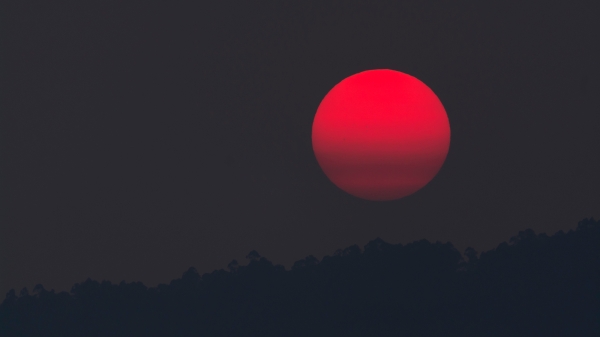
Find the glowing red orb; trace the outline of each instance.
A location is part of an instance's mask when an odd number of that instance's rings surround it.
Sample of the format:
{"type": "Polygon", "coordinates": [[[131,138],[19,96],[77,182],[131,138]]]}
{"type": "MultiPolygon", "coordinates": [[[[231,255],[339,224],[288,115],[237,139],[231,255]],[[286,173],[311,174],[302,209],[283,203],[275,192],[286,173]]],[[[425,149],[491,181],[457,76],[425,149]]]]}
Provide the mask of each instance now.
{"type": "Polygon", "coordinates": [[[354,196],[370,200],[393,200],[413,194],[431,181],[443,165],[449,149],[450,139],[450,126],[444,107],[432,90],[416,78],[398,71],[384,69],[360,72],[345,79],[332,88],[319,105],[312,127],[312,144],[317,161],[329,179],[341,189],[354,196]]]}

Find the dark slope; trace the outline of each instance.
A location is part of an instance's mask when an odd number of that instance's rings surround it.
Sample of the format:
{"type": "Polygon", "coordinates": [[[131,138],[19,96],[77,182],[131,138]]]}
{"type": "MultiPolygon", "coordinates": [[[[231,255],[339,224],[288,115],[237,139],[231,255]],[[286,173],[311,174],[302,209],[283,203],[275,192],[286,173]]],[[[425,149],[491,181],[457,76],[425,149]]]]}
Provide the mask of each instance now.
{"type": "Polygon", "coordinates": [[[38,284],[30,295],[24,288],[18,296],[11,290],[0,307],[0,336],[9,336],[598,336],[600,331],[600,222],[586,219],[579,223],[577,230],[548,236],[527,230],[479,256],[471,249],[466,250],[467,262],[450,243],[431,243],[424,240],[405,245],[387,243],[377,238],[361,249],[355,245],[318,260],[311,256],[295,263],[291,270],[275,265],[254,251],[246,256],[250,261],[245,267],[232,260],[227,269],[200,275],[192,267],[179,279],[149,289],[140,283],[118,284],[90,280],[74,285],[70,293],[48,291],[38,284]]]}

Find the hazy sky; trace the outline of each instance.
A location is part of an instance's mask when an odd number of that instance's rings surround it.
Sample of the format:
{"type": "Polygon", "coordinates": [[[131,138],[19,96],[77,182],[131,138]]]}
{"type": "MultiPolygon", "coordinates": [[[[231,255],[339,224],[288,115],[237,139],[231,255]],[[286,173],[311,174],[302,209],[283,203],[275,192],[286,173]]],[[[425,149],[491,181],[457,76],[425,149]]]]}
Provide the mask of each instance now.
{"type": "Polygon", "coordinates": [[[19,1],[2,9],[0,144],[0,293],[41,283],[48,289],[65,290],[84,279],[141,281],[150,286],[178,277],[192,265],[202,273],[225,267],[233,258],[242,262],[250,249],[285,267],[311,253],[318,258],[353,244],[363,245],[377,236],[390,243],[406,243],[421,239],[451,241],[461,252],[469,246],[485,251],[527,228],[550,234],[575,228],[580,219],[600,215],[600,22],[597,1],[258,1],[125,4],[121,1],[65,5],[19,1]],[[343,78],[366,69],[392,68],[419,78],[435,92],[447,110],[452,134],[448,159],[434,180],[414,195],[392,202],[370,202],[350,196],[331,184],[318,166],[311,147],[311,126],[317,107],[327,92],[343,78]]]}

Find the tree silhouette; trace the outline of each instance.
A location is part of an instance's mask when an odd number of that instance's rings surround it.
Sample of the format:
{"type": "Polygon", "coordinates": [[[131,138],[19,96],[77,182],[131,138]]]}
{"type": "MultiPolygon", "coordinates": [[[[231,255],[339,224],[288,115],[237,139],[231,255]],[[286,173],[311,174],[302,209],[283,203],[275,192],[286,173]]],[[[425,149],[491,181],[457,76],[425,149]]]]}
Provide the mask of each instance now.
{"type": "Polygon", "coordinates": [[[247,256],[249,263],[243,266],[233,261],[224,269],[201,275],[192,267],[179,278],[150,289],[138,282],[114,284],[108,281],[99,282],[89,279],[72,287],[70,292],[56,293],[37,284],[30,293],[25,287],[18,294],[11,289],[0,307],[0,336],[362,336],[600,336],[600,223],[592,218],[580,221],[576,230],[550,236],[527,229],[491,250],[478,255],[472,247],[465,250],[466,262],[452,244],[422,240],[407,244],[389,244],[378,238],[365,245],[363,251],[356,245],[337,250],[320,261],[313,256],[297,261],[289,271],[252,251],[247,256]]]}

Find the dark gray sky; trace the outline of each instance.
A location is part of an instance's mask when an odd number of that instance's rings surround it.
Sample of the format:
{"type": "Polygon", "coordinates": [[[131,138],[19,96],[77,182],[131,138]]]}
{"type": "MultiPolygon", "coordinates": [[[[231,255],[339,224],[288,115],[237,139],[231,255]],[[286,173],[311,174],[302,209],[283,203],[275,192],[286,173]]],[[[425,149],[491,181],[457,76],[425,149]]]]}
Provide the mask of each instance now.
{"type": "Polygon", "coordinates": [[[421,239],[451,241],[461,252],[468,246],[487,251],[526,228],[550,234],[575,228],[580,219],[600,215],[600,22],[597,1],[259,1],[126,4],[122,1],[64,5],[24,1],[2,7],[0,146],[0,293],[41,283],[48,289],[65,290],[84,279],[141,281],[150,286],[171,280],[193,265],[202,273],[225,267],[233,259],[241,260],[252,249],[276,263],[287,265],[312,253],[318,258],[353,244],[363,245],[377,236],[390,243],[406,243],[421,239]],[[437,94],[448,112],[452,135],[448,158],[434,181],[412,196],[392,202],[370,202],[347,195],[330,183],[318,166],[311,148],[311,123],[321,99],[338,82],[356,72],[380,68],[396,69],[419,78],[437,94]]]}

